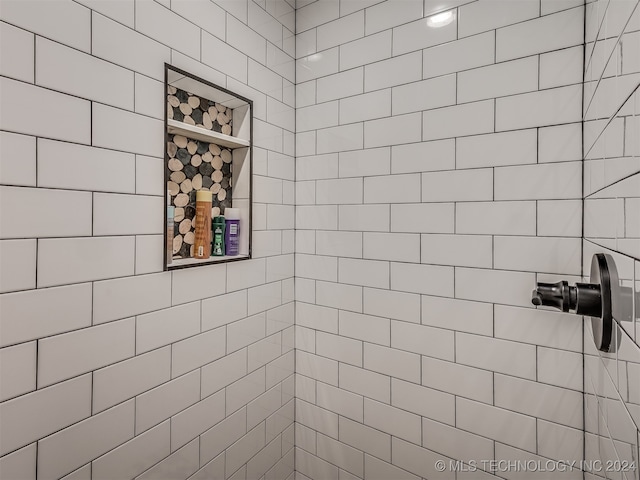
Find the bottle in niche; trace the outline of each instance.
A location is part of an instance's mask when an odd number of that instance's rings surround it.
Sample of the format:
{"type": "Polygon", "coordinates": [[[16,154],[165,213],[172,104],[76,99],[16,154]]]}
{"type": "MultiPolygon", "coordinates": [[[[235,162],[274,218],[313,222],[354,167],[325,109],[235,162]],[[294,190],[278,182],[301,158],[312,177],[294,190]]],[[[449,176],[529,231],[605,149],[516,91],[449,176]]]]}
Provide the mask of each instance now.
{"type": "Polygon", "coordinates": [[[226,255],[231,256],[235,256],[239,254],[240,226],[240,208],[226,208],[225,210],[226,228],[225,235],[226,255]]]}
{"type": "Polygon", "coordinates": [[[201,259],[206,259],[210,257],[211,253],[211,221],[212,199],[212,192],[208,190],[198,190],[196,194],[196,210],[195,223],[194,258],[201,259]]]}
{"type": "Polygon", "coordinates": [[[174,226],[175,210],[174,206],[170,205],[171,197],[168,191],[167,197],[168,201],[167,212],[166,251],[166,264],[172,264],[173,250],[174,226]]]}
{"type": "Polygon", "coordinates": [[[225,216],[216,216],[213,220],[213,236],[212,255],[217,256],[225,256],[225,216]]]}

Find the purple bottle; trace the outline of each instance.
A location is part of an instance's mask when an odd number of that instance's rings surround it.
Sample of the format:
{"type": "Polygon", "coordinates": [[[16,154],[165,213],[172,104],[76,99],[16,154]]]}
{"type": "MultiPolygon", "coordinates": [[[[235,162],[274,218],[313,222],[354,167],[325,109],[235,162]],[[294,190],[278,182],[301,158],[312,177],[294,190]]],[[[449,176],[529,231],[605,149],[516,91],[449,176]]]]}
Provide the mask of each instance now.
{"type": "Polygon", "coordinates": [[[225,208],[224,214],[226,226],[225,227],[225,240],[226,256],[235,256],[239,254],[240,228],[240,208],[225,208]]]}

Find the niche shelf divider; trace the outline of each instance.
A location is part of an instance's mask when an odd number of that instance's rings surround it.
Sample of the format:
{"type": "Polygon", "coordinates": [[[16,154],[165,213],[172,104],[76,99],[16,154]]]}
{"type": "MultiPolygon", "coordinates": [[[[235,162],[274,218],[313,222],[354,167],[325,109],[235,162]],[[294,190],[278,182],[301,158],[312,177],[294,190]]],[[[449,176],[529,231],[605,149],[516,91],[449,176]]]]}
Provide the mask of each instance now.
{"type": "Polygon", "coordinates": [[[185,137],[219,145],[233,149],[250,146],[250,142],[243,139],[204,129],[200,127],[194,126],[170,119],[167,120],[167,130],[169,134],[177,134],[185,137]]]}

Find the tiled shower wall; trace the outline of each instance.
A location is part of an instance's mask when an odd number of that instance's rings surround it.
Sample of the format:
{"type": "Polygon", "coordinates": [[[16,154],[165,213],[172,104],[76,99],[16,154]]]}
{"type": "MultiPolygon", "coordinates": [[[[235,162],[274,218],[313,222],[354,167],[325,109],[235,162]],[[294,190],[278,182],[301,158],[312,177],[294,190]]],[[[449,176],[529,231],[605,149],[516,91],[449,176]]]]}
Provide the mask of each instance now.
{"type": "MultiPolygon", "coordinates": [[[[529,297],[536,281],[581,280],[583,0],[532,0],[510,1],[319,0],[297,2],[296,259],[296,469],[300,479],[473,479],[496,478],[480,472],[435,472],[435,460],[457,459],[507,478],[530,478],[503,463],[492,467],[491,460],[579,461],[583,458],[582,323],[578,317],[533,308],[529,297]],[[455,20],[442,28],[430,28],[424,18],[451,8],[455,20]]],[[[576,469],[562,478],[583,478],[576,469]]],[[[554,478],[547,471],[538,478],[554,478]]]]}
{"type": "Polygon", "coordinates": [[[294,243],[294,7],[287,2],[152,0],[2,0],[0,7],[0,184],[0,343],[0,478],[14,479],[53,478],[96,479],[150,478],[285,479],[294,473],[293,247],[294,243]],[[164,213],[163,193],[164,61],[254,100],[254,260],[162,273],[164,213]]]}
{"type": "Polygon", "coordinates": [[[609,2],[600,0],[586,4],[586,34],[584,128],[584,186],[585,204],[584,247],[585,275],[589,274],[591,254],[604,251],[613,257],[622,283],[613,313],[617,323],[612,353],[599,352],[593,347],[590,325],[585,326],[585,459],[590,470],[584,477],[589,480],[606,476],[610,478],[639,479],[640,438],[640,160],[640,1],[630,0],[609,2]],[[597,467],[622,466],[635,464],[635,470],[606,472],[597,467]]]}

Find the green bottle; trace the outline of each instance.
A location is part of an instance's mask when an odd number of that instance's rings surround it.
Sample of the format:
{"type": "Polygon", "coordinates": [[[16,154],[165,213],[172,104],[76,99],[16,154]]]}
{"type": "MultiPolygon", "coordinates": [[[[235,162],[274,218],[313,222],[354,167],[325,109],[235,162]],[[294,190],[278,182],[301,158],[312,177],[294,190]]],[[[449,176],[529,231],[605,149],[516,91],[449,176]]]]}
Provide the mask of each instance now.
{"type": "Polygon", "coordinates": [[[212,256],[225,256],[225,216],[217,216],[213,219],[212,226],[213,233],[212,250],[212,256]]]}

